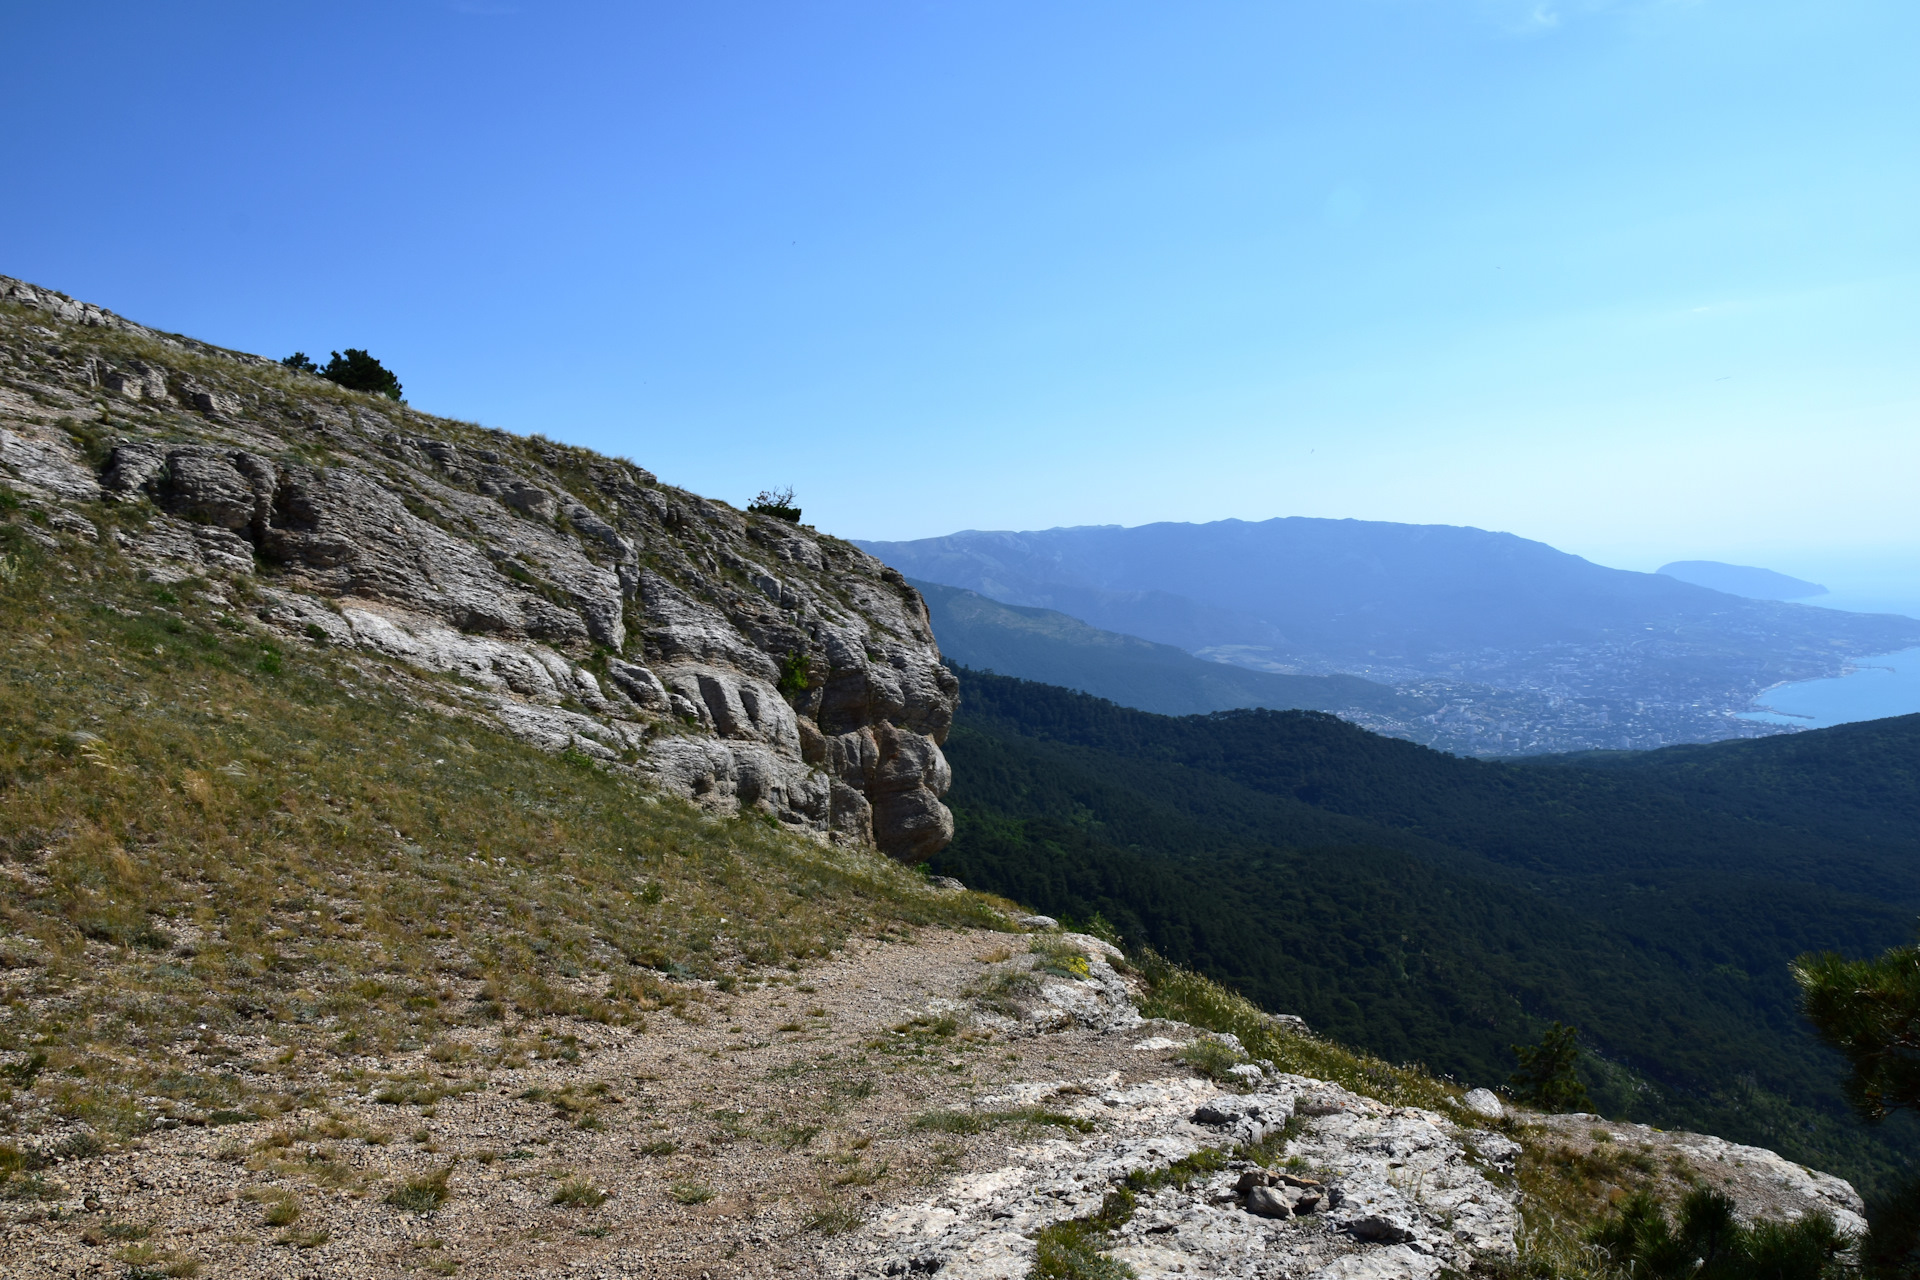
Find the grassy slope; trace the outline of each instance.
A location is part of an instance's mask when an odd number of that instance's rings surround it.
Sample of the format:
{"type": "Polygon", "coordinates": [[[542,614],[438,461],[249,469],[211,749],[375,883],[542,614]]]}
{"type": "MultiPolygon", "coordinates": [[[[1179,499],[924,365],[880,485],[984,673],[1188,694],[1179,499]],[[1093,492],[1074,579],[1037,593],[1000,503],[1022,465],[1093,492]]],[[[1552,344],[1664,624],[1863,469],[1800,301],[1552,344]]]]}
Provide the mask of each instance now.
{"type": "MultiPolygon", "coordinates": [[[[851,934],[907,933],[918,923],[999,924],[986,899],[929,892],[921,878],[876,854],[825,849],[747,821],[717,821],[580,760],[545,755],[463,719],[421,710],[418,673],[352,664],[321,649],[265,643],[198,582],[165,588],[138,580],[111,552],[71,542],[52,556],[20,536],[24,515],[0,494],[0,751],[0,1051],[15,1085],[0,1092],[0,1120],[8,1134],[69,1132],[73,1121],[108,1139],[137,1132],[166,1112],[193,1121],[314,1107],[332,1088],[365,1089],[385,1050],[432,1044],[452,1026],[513,1011],[619,1021],[643,1028],[649,1015],[699,1018],[705,988],[687,980],[822,955],[851,934]],[[284,1080],[231,1056],[234,1044],[261,1034],[280,1045],[284,1080]]],[[[1238,1034],[1254,1054],[1390,1102],[1452,1110],[1458,1089],[1332,1042],[1289,1034],[1228,988],[1147,955],[1148,1012],[1238,1034]]],[[[1607,1182],[1506,1126],[1528,1144],[1521,1175],[1531,1205],[1524,1250],[1536,1274],[1585,1277],[1578,1232],[1605,1211],[1607,1182]]],[[[420,1102],[474,1082],[391,1078],[384,1094],[420,1102]]],[[[525,1055],[567,1056],[565,1037],[514,1046],[525,1055]]]]}
{"type": "MultiPolygon", "coordinates": [[[[450,1024],[499,1015],[501,1006],[639,1023],[662,1004],[683,1008],[701,989],[673,977],[712,978],[825,953],[853,933],[879,934],[933,921],[992,923],[983,899],[929,891],[916,875],[876,854],[823,848],[747,820],[718,821],[578,759],[546,755],[460,717],[429,713],[394,690],[435,693],[417,673],[367,668],[303,644],[282,652],[240,622],[244,601],[219,604],[202,583],[163,588],[139,581],[109,548],[70,540],[55,554],[24,537],[25,509],[0,502],[0,896],[0,1060],[14,1065],[0,1124],[17,1133],[78,1119],[110,1134],[144,1128],[155,1112],[263,1111],[298,1104],[273,1079],[187,1052],[200,1029],[264,1033],[285,1045],[283,1056],[331,1055],[350,1076],[360,1055],[431,1041],[450,1024]]],[[[102,524],[126,515],[96,508],[102,524]]]]}
{"type": "Polygon", "coordinates": [[[1893,1177],[1905,1161],[1911,1126],[1863,1134],[1837,1094],[1838,1065],[1798,1020],[1786,960],[1810,947],[1871,951],[1905,936],[1910,906],[1865,892],[1897,881],[1898,850],[1813,839],[1802,828],[1703,810],[1640,778],[1515,769],[1453,759],[1312,716],[1235,716],[1166,721],[1053,689],[969,674],[953,741],[959,837],[937,868],[1061,915],[1106,914],[1123,932],[1351,1043],[1480,1082],[1498,1082],[1512,1065],[1507,1049],[1555,1017],[1578,1023],[1614,1066],[1595,1061],[1597,1093],[1610,1112],[1773,1146],[1871,1185],[1893,1177]]]}

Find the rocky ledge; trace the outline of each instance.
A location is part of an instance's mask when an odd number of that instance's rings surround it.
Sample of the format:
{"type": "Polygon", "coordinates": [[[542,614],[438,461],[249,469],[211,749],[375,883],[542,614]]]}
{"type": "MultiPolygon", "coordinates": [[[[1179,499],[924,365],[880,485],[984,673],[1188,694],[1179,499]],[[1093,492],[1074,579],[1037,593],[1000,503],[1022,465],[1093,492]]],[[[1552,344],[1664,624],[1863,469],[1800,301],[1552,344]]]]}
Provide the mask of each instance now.
{"type": "Polygon", "coordinates": [[[844,1277],[938,1275],[953,1280],[1014,1280],[1034,1273],[1041,1240],[1076,1220],[1099,1228],[1099,1251],[1141,1277],[1206,1276],[1300,1280],[1432,1280],[1446,1272],[1464,1274],[1517,1260],[1523,1198],[1517,1176],[1525,1140],[1540,1148],[1609,1142],[1653,1152],[1677,1181],[1666,1196],[1703,1183],[1727,1192],[1743,1220],[1827,1214],[1846,1235],[1864,1233],[1863,1205],[1850,1184],[1767,1152],[1696,1134],[1670,1134],[1584,1115],[1544,1116],[1509,1109],[1487,1089],[1467,1092],[1452,1115],[1380,1102],[1326,1081],[1277,1070],[1270,1061],[1249,1061],[1237,1038],[1141,1016],[1135,984],[1114,948],[1087,935],[1047,931],[1026,955],[1008,957],[962,1001],[935,1000],[924,1017],[962,1017],[1000,1037],[1073,1035],[1114,1042],[1144,1065],[1187,1058],[1198,1041],[1213,1041],[1213,1063],[1242,1059],[1214,1079],[1144,1073],[1130,1064],[1098,1076],[1014,1082],[972,1099],[968,1111],[986,1124],[1012,1116],[1032,1117],[1058,1135],[1009,1147],[1001,1160],[944,1182],[930,1195],[885,1209],[836,1253],[832,1273],[844,1277]],[[1011,1007],[998,996],[1019,993],[1011,1007]]]}
{"type": "Polygon", "coordinates": [[[473,708],[509,732],[554,750],[570,750],[650,774],[664,787],[726,813],[749,811],[821,836],[868,843],[915,861],[951,840],[944,742],[958,686],[941,662],[922,599],[897,573],[846,542],[772,515],[745,513],[665,484],[632,462],[435,417],[249,356],[155,331],[37,286],[0,276],[0,481],[36,509],[45,540],[106,538],[161,583],[187,582],[245,603],[254,621],[299,644],[324,645],[450,679],[442,701],[473,708]]]}
{"type": "Polygon", "coordinates": [[[1448,1267],[1464,1272],[1478,1259],[1514,1258],[1519,1215],[1510,1172],[1519,1145],[1493,1132],[1462,1132],[1437,1113],[1385,1106],[1327,1083],[1290,1075],[1274,1075],[1249,1094],[1224,1094],[1209,1081],[1169,1077],[1123,1087],[1113,1079],[1032,1083],[980,1101],[984,1109],[1040,1105],[1086,1123],[1099,1137],[1080,1142],[1060,1138],[1012,1149],[1003,1168],[955,1180],[931,1199],[886,1213],[869,1229],[878,1263],[846,1274],[938,1272],[955,1280],[1009,1280],[1029,1273],[1040,1232],[1065,1220],[1097,1216],[1116,1189],[1140,1184],[1107,1252],[1140,1275],[1319,1276],[1331,1280],[1395,1277],[1426,1280],[1448,1267]],[[1154,1178],[1203,1152],[1228,1152],[1258,1143],[1296,1119],[1304,1123],[1286,1147],[1285,1167],[1268,1168],[1242,1157],[1199,1163],[1192,1177],[1154,1178]]]}
{"type": "MultiPolygon", "coordinates": [[[[981,1096],[970,1107],[982,1118],[1033,1114],[1064,1135],[1010,1147],[1001,1166],[955,1178],[921,1201],[891,1208],[869,1223],[840,1265],[841,1276],[939,1274],[952,1280],[1012,1280],[1030,1273],[1042,1234],[1072,1220],[1100,1219],[1110,1238],[1102,1251],[1141,1275],[1431,1279],[1447,1267],[1464,1273],[1478,1261],[1515,1257],[1519,1194],[1513,1176],[1519,1144],[1492,1129],[1465,1129],[1431,1110],[1384,1105],[1331,1083],[1275,1070],[1270,1062],[1246,1062],[1227,1071],[1232,1088],[1186,1073],[1125,1082],[1117,1069],[1102,1077],[1021,1082],[981,1096]]],[[[978,984],[969,1006],[941,1001],[930,1016],[962,1014],[998,1035],[1049,1035],[1074,1026],[1103,1037],[1128,1036],[1130,1052],[1150,1062],[1209,1038],[1234,1057],[1246,1056],[1236,1038],[1142,1018],[1117,951],[1096,938],[1072,933],[1044,936],[1031,955],[1009,958],[1005,978],[978,984]],[[1010,988],[1020,993],[1015,1018],[991,996],[1010,988]],[[1083,957],[1084,965],[1061,966],[1060,955],[1083,957]]]]}

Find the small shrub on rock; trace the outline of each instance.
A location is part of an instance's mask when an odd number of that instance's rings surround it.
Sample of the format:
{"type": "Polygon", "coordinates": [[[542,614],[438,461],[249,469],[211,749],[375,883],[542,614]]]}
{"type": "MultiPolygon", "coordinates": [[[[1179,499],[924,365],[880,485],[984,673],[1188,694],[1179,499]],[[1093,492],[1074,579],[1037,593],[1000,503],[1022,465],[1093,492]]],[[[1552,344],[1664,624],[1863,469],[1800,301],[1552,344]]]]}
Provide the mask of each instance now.
{"type": "Polygon", "coordinates": [[[1034,938],[1030,949],[1037,958],[1036,968],[1051,975],[1083,981],[1091,976],[1090,959],[1081,949],[1062,939],[1043,936],[1034,938]]]}
{"type": "Polygon", "coordinates": [[[801,509],[793,505],[794,491],[790,485],[781,489],[761,491],[748,506],[749,512],[776,517],[797,524],[801,517],[801,509]]]}
{"type": "Polygon", "coordinates": [[[1685,1197],[1677,1224],[1645,1190],[1627,1201],[1618,1215],[1595,1230],[1592,1238],[1621,1272],[1645,1280],[1825,1280],[1843,1274],[1842,1256],[1852,1243],[1825,1214],[1813,1213],[1791,1222],[1758,1221],[1747,1227],[1736,1220],[1734,1202],[1722,1192],[1700,1187],[1685,1197]]]}
{"type": "Polygon", "coordinates": [[[319,375],[347,389],[382,395],[397,401],[402,399],[402,386],[398,378],[365,350],[349,348],[343,353],[334,351],[328,365],[317,370],[319,375]]]}
{"type": "Polygon", "coordinates": [[[806,655],[791,651],[782,662],[780,675],[777,687],[779,692],[790,700],[810,688],[811,667],[810,660],[806,655]]]}

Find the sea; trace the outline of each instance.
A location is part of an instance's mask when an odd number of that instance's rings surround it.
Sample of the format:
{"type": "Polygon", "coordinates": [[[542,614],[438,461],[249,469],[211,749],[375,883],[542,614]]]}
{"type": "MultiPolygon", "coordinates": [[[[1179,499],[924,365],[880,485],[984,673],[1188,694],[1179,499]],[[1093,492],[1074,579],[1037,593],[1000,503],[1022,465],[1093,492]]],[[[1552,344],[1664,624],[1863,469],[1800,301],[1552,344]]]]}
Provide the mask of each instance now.
{"type": "Polygon", "coordinates": [[[1817,728],[1920,712],[1920,647],[1857,660],[1853,670],[1841,676],[1779,685],[1760,694],[1742,718],[1803,728],[1817,728]]]}

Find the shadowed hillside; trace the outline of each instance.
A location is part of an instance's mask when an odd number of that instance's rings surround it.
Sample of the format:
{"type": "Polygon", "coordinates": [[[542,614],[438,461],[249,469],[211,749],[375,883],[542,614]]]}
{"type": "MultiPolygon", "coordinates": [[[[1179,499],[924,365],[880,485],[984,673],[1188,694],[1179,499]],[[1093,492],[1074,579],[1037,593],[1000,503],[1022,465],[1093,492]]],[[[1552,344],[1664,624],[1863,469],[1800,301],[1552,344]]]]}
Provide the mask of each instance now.
{"type": "Polygon", "coordinates": [[[1920,716],[1758,742],[1671,749],[1596,768],[1471,762],[1367,733],[1321,713],[1255,711],[1167,719],[1047,686],[965,672],[962,711],[951,741],[959,835],[936,868],[1077,920],[1100,913],[1120,930],[1343,1039],[1479,1083],[1499,1082],[1512,1067],[1508,1047],[1555,1019],[1577,1024],[1597,1054],[1590,1083],[1609,1112],[1763,1142],[1873,1181],[1904,1165],[1906,1129],[1863,1132],[1842,1105],[1837,1064],[1800,1021],[1788,963],[1803,950],[1874,952],[1906,939],[1920,901],[1920,825],[1909,821],[1920,787],[1910,763],[1920,752],[1920,716]],[[1830,807],[1818,798],[1830,778],[1854,775],[1830,807]]]}
{"type": "Polygon", "coordinates": [[[1180,648],[1096,628],[1053,610],[1006,605],[973,591],[909,579],[925,598],[944,657],[959,665],[1075,689],[1159,714],[1180,715],[1247,707],[1333,711],[1352,710],[1409,717],[1433,708],[1388,687],[1354,677],[1279,675],[1196,658],[1180,648]]]}

